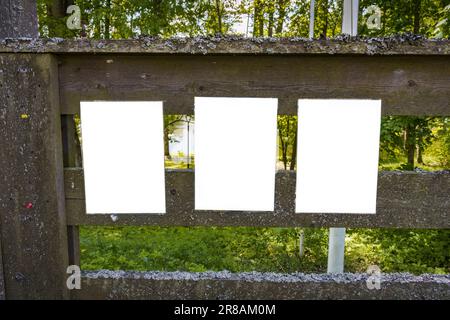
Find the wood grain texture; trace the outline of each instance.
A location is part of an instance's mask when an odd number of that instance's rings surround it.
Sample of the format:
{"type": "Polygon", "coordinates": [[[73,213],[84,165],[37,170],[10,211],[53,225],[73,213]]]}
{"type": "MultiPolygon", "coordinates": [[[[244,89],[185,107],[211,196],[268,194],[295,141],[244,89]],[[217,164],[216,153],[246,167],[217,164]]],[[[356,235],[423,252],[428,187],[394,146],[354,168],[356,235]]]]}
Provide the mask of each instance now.
{"type": "Polygon", "coordinates": [[[381,99],[383,115],[450,115],[450,56],[386,56],[380,57],[358,56],[353,57],[345,56],[292,56],[288,57],[270,56],[186,56],[98,55],[92,56],[78,55],[60,57],[59,71],[62,114],[78,113],[81,100],[163,100],[166,114],[193,114],[194,96],[231,97],[264,97],[279,98],[279,114],[296,114],[298,99],[304,98],[381,99]]]}
{"type": "Polygon", "coordinates": [[[0,217],[4,275],[7,299],[60,299],[66,297],[65,281],[67,264],[67,236],[65,212],[63,171],[57,66],[57,62],[51,55],[15,54],[0,55],[0,130],[0,140],[2,144],[0,155],[0,217]]]}
{"type": "MultiPolygon", "coordinates": [[[[81,146],[77,134],[75,121],[73,115],[62,115],[61,117],[63,157],[63,163],[64,167],[77,167],[82,165],[81,158],[81,146]]],[[[80,265],[80,247],[79,230],[78,226],[67,226],[68,249],[69,255],[69,265],[80,265]]]]}
{"type": "MultiPolygon", "coordinates": [[[[24,0],[2,0],[0,3],[0,39],[11,38],[38,38],[39,35],[38,30],[38,23],[36,1],[24,0]]],[[[32,41],[28,39],[24,41],[32,41]]]]}
{"type": "Polygon", "coordinates": [[[149,225],[172,226],[227,226],[292,227],[296,226],[309,227],[363,227],[372,228],[376,227],[397,228],[450,228],[450,199],[447,194],[450,189],[450,173],[413,173],[385,172],[379,174],[376,214],[337,214],[295,213],[295,185],[296,177],[294,171],[280,171],[276,173],[275,212],[244,212],[198,211],[194,210],[194,172],[190,170],[166,170],[166,205],[167,213],[162,215],[148,214],[118,214],[113,221],[110,215],[104,214],[85,214],[83,169],[65,169],[65,185],[68,221],[68,225],[149,225]]]}
{"type": "MultiPolygon", "coordinates": [[[[2,253],[1,236],[0,238],[0,300],[5,300],[5,294],[4,277],[3,268],[2,253]]],[[[0,225],[0,235],[1,233],[1,223],[0,225]]]]}

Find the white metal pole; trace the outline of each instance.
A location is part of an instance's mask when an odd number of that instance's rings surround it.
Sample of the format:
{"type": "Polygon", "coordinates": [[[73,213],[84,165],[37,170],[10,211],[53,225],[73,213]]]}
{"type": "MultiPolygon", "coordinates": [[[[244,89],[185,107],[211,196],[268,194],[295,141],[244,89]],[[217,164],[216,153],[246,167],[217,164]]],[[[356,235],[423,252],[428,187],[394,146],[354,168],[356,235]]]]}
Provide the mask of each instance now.
{"type": "MultiPolygon", "coordinates": [[[[330,228],[329,231],[328,263],[327,272],[330,273],[343,273],[344,269],[345,238],[346,232],[345,228],[330,228]]],[[[342,27],[342,33],[351,35],[356,37],[357,33],[359,6],[359,0],[344,0],[342,27]]]]}
{"type": "Polygon", "coordinates": [[[327,273],[343,273],[344,269],[344,260],[345,244],[345,240],[346,228],[329,228],[329,237],[328,258],[328,262],[327,273]]]}
{"type": "Polygon", "coordinates": [[[312,39],[314,38],[314,32],[315,14],[315,0],[311,0],[310,5],[310,16],[309,33],[309,38],[312,39]]]}
{"type": "Polygon", "coordinates": [[[352,34],[353,36],[357,36],[358,32],[358,27],[359,9],[359,0],[353,0],[352,3],[352,34]]]}
{"type": "Polygon", "coordinates": [[[304,254],[304,231],[302,230],[300,231],[299,240],[299,257],[302,258],[304,254]]]}
{"type": "Polygon", "coordinates": [[[359,7],[359,0],[344,0],[343,7],[342,31],[343,34],[347,34],[352,36],[356,36],[357,34],[359,7]]]}

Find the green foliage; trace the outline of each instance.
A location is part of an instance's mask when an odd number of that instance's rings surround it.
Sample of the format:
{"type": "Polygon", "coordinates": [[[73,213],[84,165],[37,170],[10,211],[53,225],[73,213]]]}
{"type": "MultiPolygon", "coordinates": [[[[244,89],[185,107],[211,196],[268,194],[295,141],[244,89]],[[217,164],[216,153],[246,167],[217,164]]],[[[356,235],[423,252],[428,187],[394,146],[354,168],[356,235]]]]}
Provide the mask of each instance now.
{"type": "MultiPolygon", "coordinates": [[[[193,228],[179,227],[164,228],[160,227],[82,227],[81,232],[81,256],[82,268],[86,270],[104,269],[121,270],[164,270],[168,271],[183,270],[187,271],[226,270],[234,272],[252,271],[273,272],[326,272],[327,254],[328,234],[326,229],[304,229],[304,257],[299,256],[299,236],[301,228],[235,228],[197,227],[193,228]]],[[[350,229],[347,234],[346,249],[346,270],[350,272],[365,272],[369,265],[377,264],[383,272],[448,273],[450,265],[450,230],[414,230],[350,229]]]]}
{"type": "Polygon", "coordinates": [[[39,21],[39,31],[42,36],[56,37],[67,38],[71,38],[75,37],[79,32],[71,30],[66,27],[66,22],[68,15],[66,16],[66,8],[62,5],[59,9],[60,12],[55,12],[59,10],[57,10],[54,4],[57,0],[37,0],[37,9],[39,21]]]}
{"type": "Polygon", "coordinates": [[[437,128],[442,126],[443,118],[429,117],[393,116],[387,116],[382,119],[380,142],[380,162],[391,162],[400,159],[406,158],[406,163],[404,163],[398,168],[406,170],[410,170],[414,169],[415,165],[414,159],[417,154],[417,163],[424,165],[423,156],[427,147],[431,145],[437,138],[442,139],[442,137],[438,137],[435,132],[437,128]]]}
{"type": "MultiPolygon", "coordinates": [[[[176,35],[188,36],[233,33],[232,24],[242,20],[242,16],[250,17],[249,34],[256,36],[284,36],[307,37],[309,26],[309,12],[310,2],[302,0],[177,0],[74,0],[73,2],[81,8],[84,30],[81,34],[89,38],[130,38],[141,35],[146,35],[168,37],[176,35]]],[[[428,37],[448,37],[450,33],[450,0],[360,0],[359,35],[382,36],[389,34],[411,32],[421,34],[428,37]],[[376,5],[382,10],[381,29],[368,29],[366,22],[369,15],[366,9],[372,5],[376,5]]],[[[315,0],[315,37],[333,37],[341,32],[342,8],[342,0],[315,0]]],[[[60,12],[56,15],[49,9],[56,0],[37,0],[41,34],[45,36],[55,36],[67,38],[79,36],[80,32],[68,30],[65,26],[65,12],[60,12]]]]}
{"type": "Polygon", "coordinates": [[[383,118],[381,123],[380,136],[380,147],[381,159],[390,161],[397,160],[400,155],[398,151],[403,149],[404,137],[404,123],[397,117],[388,116],[383,118]]]}
{"type": "MultiPolygon", "coordinates": [[[[234,0],[156,0],[152,1],[142,0],[74,0],[73,2],[80,7],[82,14],[82,23],[84,27],[82,33],[84,37],[97,39],[101,38],[110,39],[130,38],[141,35],[168,37],[178,35],[193,36],[203,34],[228,33],[231,25],[239,19],[240,8],[234,0]]],[[[66,17],[52,15],[49,9],[55,0],[37,0],[41,34],[45,36],[55,36],[68,38],[82,35],[80,33],[68,30],[65,26],[66,17]]]]}
{"type": "MultiPolygon", "coordinates": [[[[369,30],[365,22],[369,15],[364,15],[364,10],[362,11],[364,18],[359,21],[359,32],[361,35],[380,36],[409,32],[423,35],[427,37],[431,37],[436,35],[436,29],[437,25],[446,13],[442,12],[446,5],[450,4],[448,0],[367,0],[360,0],[360,8],[367,8],[372,5],[376,5],[382,10],[381,29],[375,29],[369,30]]],[[[449,36],[448,29],[443,28],[441,36],[449,36]]]]}
{"type": "Polygon", "coordinates": [[[298,252],[298,236],[301,229],[293,228],[235,228],[197,227],[193,228],[175,227],[168,228],[154,227],[82,227],[81,232],[81,242],[82,268],[89,270],[95,269],[148,270],[165,270],[169,271],[182,270],[190,271],[227,270],[234,272],[245,271],[267,271],[294,272],[298,270],[326,270],[327,233],[325,229],[305,229],[306,244],[304,257],[300,260],[298,252]]]}
{"type": "Polygon", "coordinates": [[[450,4],[449,4],[439,12],[440,19],[436,25],[434,30],[433,35],[436,38],[443,38],[450,35],[450,4]]]}
{"type": "Polygon", "coordinates": [[[407,271],[415,274],[428,273],[444,274],[450,272],[450,230],[405,230],[361,229],[350,229],[347,234],[346,253],[346,266],[360,270],[366,269],[368,265],[377,265],[381,268],[382,272],[394,272],[407,271]]]}
{"type": "MultiPolygon", "coordinates": [[[[343,3],[344,1],[317,0],[315,3],[315,21],[314,34],[315,38],[324,37],[333,37],[341,33],[343,3]]],[[[306,19],[309,24],[309,2],[305,1],[308,5],[306,19]]],[[[306,25],[306,30],[309,30],[309,26],[310,25],[306,25]]]]}
{"type": "Polygon", "coordinates": [[[296,154],[295,150],[297,141],[297,116],[279,115],[277,118],[278,140],[279,153],[278,157],[283,163],[285,170],[289,169],[287,164],[290,164],[290,169],[294,170],[295,163],[296,159],[296,154]]]}
{"type": "Polygon", "coordinates": [[[430,146],[427,151],[430,156],[431,161],[435,161],[434,165],[440,166],[444,168],[450,169],[450,117],[445,117],[438,120],[438,124],[434,130],[436,138],[430,146]]]}

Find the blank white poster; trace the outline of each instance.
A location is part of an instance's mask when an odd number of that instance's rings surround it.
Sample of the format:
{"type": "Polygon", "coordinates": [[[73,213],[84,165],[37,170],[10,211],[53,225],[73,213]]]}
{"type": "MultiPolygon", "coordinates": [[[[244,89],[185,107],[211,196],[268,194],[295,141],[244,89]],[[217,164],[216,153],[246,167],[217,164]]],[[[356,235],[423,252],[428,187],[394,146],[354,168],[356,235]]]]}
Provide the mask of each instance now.
{"type": "Polygon", "coordinates": [[[163,109],[162,102],[81,102],[81,120],[83,163],[85,180],[86,208],[87,213],[165,213],[164,147],[163,142],[163,109]]]}
{"type": "Polygon", "coordinates": [[[195,124],[196,128],[195,141],[195,209],[200,210],[233,210],[256,211],[273,211],[274,207],[277,125],[277,99],[267,98],[211,98],[197,97],[195,101],[195,124]]]}
{"type": "Polygon", "coordinates": [[[378,169],[379,145],[381,114],[381,100],[298,100],[298,148],[296,206],[296,212],[325,213],[364,213],[371,214],[376,213],[376,200],[378,169]]]}

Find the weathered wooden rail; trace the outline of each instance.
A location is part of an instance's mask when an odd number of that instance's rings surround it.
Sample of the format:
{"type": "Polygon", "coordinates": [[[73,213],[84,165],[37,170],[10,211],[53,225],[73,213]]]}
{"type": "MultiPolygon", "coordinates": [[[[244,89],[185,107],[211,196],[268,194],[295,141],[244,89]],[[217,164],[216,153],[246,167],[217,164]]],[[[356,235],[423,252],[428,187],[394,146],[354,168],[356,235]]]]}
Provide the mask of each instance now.
{"type": "Polygon", "coordinates": [[[209,299],[213,300],[240,299],[252,300],[257,299],[282,299],[286,300],[299,299],[315,300],[320,299],[450,299],[449,277],[444,275],[433,275],[413,276],[409,274],[383,274],[380,279],[381,285],[380,290],[371,290],[367,288],[368,274],[304,274],[300,273],[290,274],[281,274],[250,272],[246,273],[214,272],[193,273],[183,272],[140,272],[108,271],[84,272],[84,289],[74,292],[74,298],[83,299],[125,299],[129,298],[162,300],[172,296],[175,291],[178,297],[185,299],[209,299]]]}
{"type": "Polygon", "coordinates": [[[274,212],[244,212],[198,211],[194,210],[194,170],[168,170],[166,174],[166,203],[167,213],[162,215],[154,214],[121,214],[115,215],[113,220],[110,215],[100,214],[86,214],[85,208],[84,179],[82,169],[70,168],[65,170],[65,190],[67,221],[68,225],[149,225],[172,226],[176,225],[193,226],[266,226],[289,227],[297,226],[308,227],[335,227],[339,226],[354,227],[423,228],[450,228],[450,172],[423,173],[403,172],[381,172],[378,181],[377,204],[377,214],[341,214],[295,213],[295,171],[279,171],[276,176],[275,207],[274,212]]]}
{"type": "Polygon", "coordinates": [[[450,173],[380,173],[378,191],[377,215],[344,214],[294,214],[295,176],[294,172],[277,172],[275,212],[220,212],[194,211],[194,172],[185,170],[167,171],[167,215],[119,215],[113,220],[110,215],[87,215],[84,208],[84,185],[82,168],[77,167],[78,155],[72,115],[78,113],[80,100],[164,100],[165,114],[193,114],[194,96],[243,96],[279,98],[279,114],[295,114],[297,98],[382,98],[383,115],[450,115],[450,42],[409,38],[313,40],[291,39],[245,39],[229,37],[225,38],[163,39],[142,38],[133,40],[101,41],[50,39],[0,39],[0,171],[0,298],[285,298],[449,298],[450,276],[409,277],[407,283],[398,277],[386,275],[383,289],[370,291],[364,285],[364,275],[331,276],[323,275],[320,281],[307,275],[281,275],[259,274],[253,278],[243,274],[210,273],[206,274],[148,273],[83,273],[82,290],[69,292],[65,285],[67,265],[79,263],[78,226],[85,225],[287,226],[336,227],[450,228],[450,173]]]}

